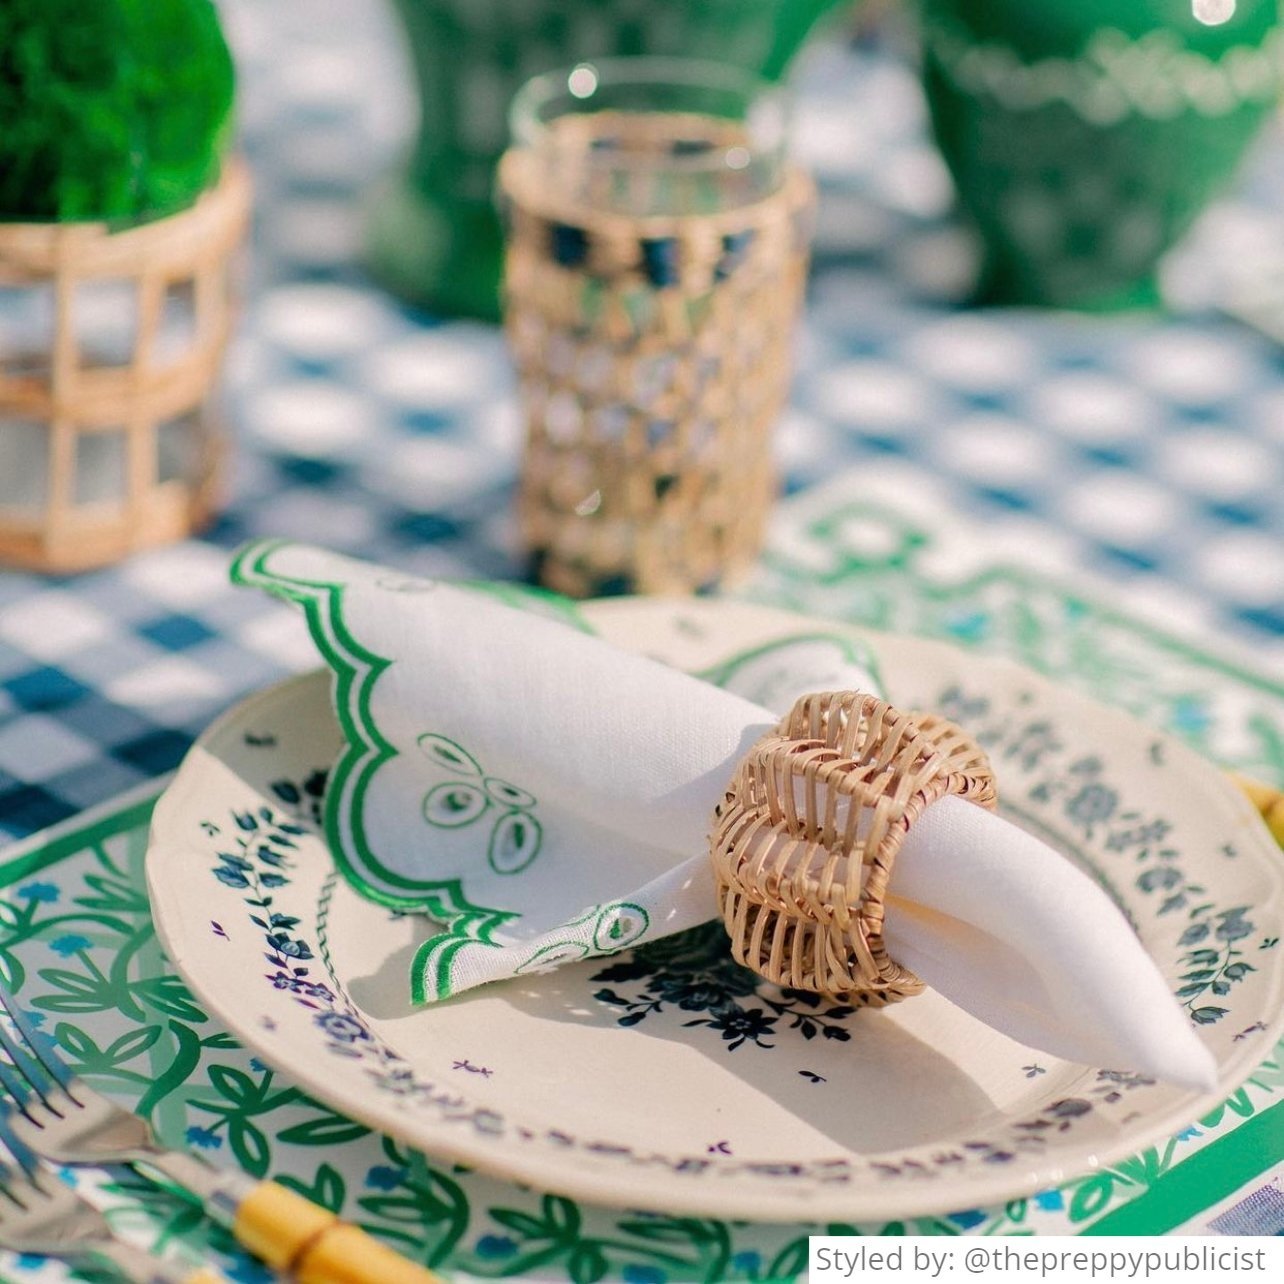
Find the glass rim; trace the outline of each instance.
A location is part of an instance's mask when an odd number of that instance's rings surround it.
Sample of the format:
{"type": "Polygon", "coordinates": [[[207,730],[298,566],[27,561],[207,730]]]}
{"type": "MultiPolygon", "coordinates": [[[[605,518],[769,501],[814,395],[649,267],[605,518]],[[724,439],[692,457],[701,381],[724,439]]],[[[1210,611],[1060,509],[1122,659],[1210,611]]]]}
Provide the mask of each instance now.
{"type": "MultiPolygon", "coordinates": [[[[785,154],[793,95],[787,87],[737,65],[712,59],[662,55],[594,57],[536,75],[524,83],[511,102],[507,116],[512,145],[536,149],[548,141],[553,132],[541,113],[550,105],[561,100],[588,104],[599,89],[662,87],[711,91],[743,96],[745,111],[739,119],[749,122],[752,109],[773,111],[779,120],[779,136],[760,152],[785,154]],[[571,82],[581,72],[592,78],[586,89],[577,90],[571,82]]],[[[741,169],[745,144],[738,142],[724,146],[715,146],[678,159],[681,170],[741,169]]]]}

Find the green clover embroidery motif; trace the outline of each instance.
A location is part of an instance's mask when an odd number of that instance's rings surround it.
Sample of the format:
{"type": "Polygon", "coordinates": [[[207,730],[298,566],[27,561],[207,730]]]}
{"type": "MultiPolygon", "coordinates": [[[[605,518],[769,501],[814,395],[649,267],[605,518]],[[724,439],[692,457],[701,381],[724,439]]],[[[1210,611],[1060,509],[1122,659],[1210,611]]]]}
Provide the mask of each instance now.
{"type": "Polygon", "coordinates": [[[427,733],[418,737],[419,748],[430,761],[457,777],[434,785],[424,797],[422,809],[425,820],[434,827],[455,829],[471,825],[493,810],[498,812],[491,829],[487,854],[489,866],[498,874],[515,874],[524,871],[538,856],[542,843],[542,827],[533,813],[537,800],[528,792],[499,778],[487,775],[474,757],[451,739],[435,733],[427,733]]]}

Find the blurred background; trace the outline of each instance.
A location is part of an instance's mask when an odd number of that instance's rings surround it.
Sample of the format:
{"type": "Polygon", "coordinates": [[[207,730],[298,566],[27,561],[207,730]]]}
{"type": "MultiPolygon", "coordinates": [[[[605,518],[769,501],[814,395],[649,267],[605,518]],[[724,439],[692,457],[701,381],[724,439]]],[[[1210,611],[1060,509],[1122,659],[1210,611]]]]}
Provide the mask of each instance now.
{"type": "MultiPolygon", "coordinates": [[[[1228,193],[1213,203],[1162,268],[1166,309],[1117,313],[966,307],[980,257],[975,234],[960,216],[951,177],[932,138],[918,67],[918,27],[911,6],[881,0],[831,11],[793,63],[795,153],[821,187],[812,277],[791,400],[777,439],[789,493],[848,469],[904,460],[941,480],[953,501],[980,521],[1072,546],[1075,559],[1141,590],[1161,567],[1172,610],[1188,614],[1215,598],[1220,625],[1267,639],[1284,626],[1284,361],[1284,145],[1276,119],[1254,140],[1228,193]],[[1277,335],[1250,330],[1227,313],[1249,317],[1277,335]]],[[[419,119],[408,44],[391,7],[311,0],[282,5],[224,0],[221,9],[241,75],[239,119],[257,190],[249,312],[229,361],[229,392],[239,439],[233,509],[215,532],[222,543],[259,533],[314,535],[315,486],[325,485],[327,539],[438,574],[520,575],[508,502],[521,428],[500,331],[405,308],[371,285],[362,259],[369,199],[398,160],[419,119]]],[[[460,7],[477,42],[522,4],[482,0],[460,7]]],[[[607,23],[617,5],[584,5],[607,23]]],[[[481,72],[465,92],[486,95],[481,72]]]]}

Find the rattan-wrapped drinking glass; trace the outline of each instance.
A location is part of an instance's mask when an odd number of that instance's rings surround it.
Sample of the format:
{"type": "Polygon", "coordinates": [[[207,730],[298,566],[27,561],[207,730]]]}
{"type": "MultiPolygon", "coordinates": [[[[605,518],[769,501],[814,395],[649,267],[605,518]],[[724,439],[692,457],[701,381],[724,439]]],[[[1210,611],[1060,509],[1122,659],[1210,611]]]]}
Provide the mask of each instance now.
{"type": "Polygon", "coordinates": [[[504,291],[506,328],[518,369],[527,431],[519,498],[520,529],[545,585],[576,596],[618,591],[683,592],[713,587],[753,560],[776,489],[770,435],[788,390],[792,335],[804,283],[813,197],[811,182],[785,159],[787,115],[783,91],[724,65],[653,59],[617,59],[539,78],[520,94],[513,111],[514,143],[501,162],[498,182],[509,228],[504,291]]]}
{"type": "Polygon", "coordinates": [[[859,1006],[881,1006],[921,992],[923,982],[888,956],[883,940],[884,901],[893,863],[910,827],[928,806],[949,793],[990,809],[996,804],[994,783],[985,754],[958,726],[936,715],[906,714],[873,695],[843,692],[808,695],[743,758],[715,816],[710,848],[720,903],[735,959],[779,985],[815,992],[859,1006]]]}

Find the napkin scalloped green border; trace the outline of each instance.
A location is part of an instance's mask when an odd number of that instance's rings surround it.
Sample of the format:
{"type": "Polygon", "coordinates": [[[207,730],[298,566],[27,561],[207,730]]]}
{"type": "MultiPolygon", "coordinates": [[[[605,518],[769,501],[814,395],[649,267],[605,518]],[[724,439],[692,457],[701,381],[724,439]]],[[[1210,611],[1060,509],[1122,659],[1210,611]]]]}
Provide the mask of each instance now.
{"type": "MultiPolygon", "coordinates": [[[[333,706],[345,741],[326,790],[323,819],[328,846],[343,876],[369,898],[392,909],[427,914],[446,928],[420,946],[411,969],[412,1002],[448,996],[450,964],[460,949],[471,943],[494,944],[493,933],[516,914],[470,902],[459,879],[418,882],[386,870],[366,841],[362,816],[367,788],[376,771],[399,753],[379,731],[369,707],[374,684],[393,661],[363,647],[343,617],[343,585],[329,580],[307,580],[283,574],[269,565],[272,555],[292,542],[284,540],[259,540],[240,548],[232,562],[229,575],[234,584],[261,589],[301,607],[311,635],[334,677],[333,706]]],[[[467,584],[470,589],[491,594],[514,606],[537,602],[583,632],[592,632],[573,603],[560,597],[514,585],[467,584]]]]}

